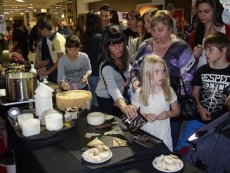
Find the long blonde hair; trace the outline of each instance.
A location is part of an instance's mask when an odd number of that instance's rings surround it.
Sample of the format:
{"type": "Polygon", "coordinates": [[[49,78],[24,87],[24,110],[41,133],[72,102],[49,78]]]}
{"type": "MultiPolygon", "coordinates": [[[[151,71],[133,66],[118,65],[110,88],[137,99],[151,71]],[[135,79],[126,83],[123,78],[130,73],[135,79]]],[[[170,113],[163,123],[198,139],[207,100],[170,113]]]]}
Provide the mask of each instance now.
{"type": "Polygon", "coordinates": [[[148,100],[150,93],[151,90],[154,90],[155,86],[153,79],[154,75],[155,67],[156,63],[162,63],[165,67],[165,76],[164,80],[162,84],[162,89],[164,93],[165,99],[166,101],[170,101],[171,100],[171,96],[170,81],[169,74],[166,63],[165,62],[162,58],[156,55],[148,55],[150,56],[146,56],[142,64],[140,74],[141,89],[140,92],[140,99],[142,103],[144,106],[148,106],[148,100]]]}

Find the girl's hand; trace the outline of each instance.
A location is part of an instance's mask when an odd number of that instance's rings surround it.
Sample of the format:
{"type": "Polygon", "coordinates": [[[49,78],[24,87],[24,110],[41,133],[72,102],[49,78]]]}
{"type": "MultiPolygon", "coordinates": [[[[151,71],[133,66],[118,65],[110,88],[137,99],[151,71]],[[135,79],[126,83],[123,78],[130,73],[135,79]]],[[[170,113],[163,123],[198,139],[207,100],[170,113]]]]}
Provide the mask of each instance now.
{"type": "Polygon", "coordinates": [[[207,121],[211,120],[210,114],[211,115],[207,109],[201,106],[199,108],[199,112],[202,119],[202,120],[207,121]]]}
{"type": "Polygon", "coordinates": [[[157,119],[157,115],[150,113],[149,114],[145,114],[144,116],[148,121],[148,122],[152,123],[153,122],[157,119]]]}
{"type": "Polygon", "coordinates": [[[42,67],[46,66],[49,62],[49,59],[42,61],[39,62],[39,66],[42,67]]]}
{"type": "Polygon", "coordinates": [[[81,82],[83,85],[87,83],[88,78],[87,75],[84,75],[81,81],[81,82]]]}
{"type": "Polygon", "coordinates": [[[204,48],[203,49],[202,45],[197,45],[196,47],[195,45],[194,52],[193,50],[194,56],[197,58],[201,56],[199,55],[201,55],[204,48]]]}
{"type": "Polygon", "coordinates": [[[64,82],[61,83],[61,88],[66,91],[69,91],[70,89],[70,87],[68,83],[64,82]]]}
{"type": "Polygon", "coordinates": [[[130,119],[131,118],[135,118],[137,116],[137,112],[136,108],[132,105],[128,105],[121,111],[126,114],[126,116],[130,119]]]}
{"type": "Polygon", "coordinates": [[[138,81],[134,81],[132,85],[132,89],[134,93],[140,86],[140,82],[138,81]]]}
{"type": "Polygon", "coordinates": [[[157,117],[157,120],[163,120],[168,118],[169,117],[166,111],[161,112],[157,117]]]}

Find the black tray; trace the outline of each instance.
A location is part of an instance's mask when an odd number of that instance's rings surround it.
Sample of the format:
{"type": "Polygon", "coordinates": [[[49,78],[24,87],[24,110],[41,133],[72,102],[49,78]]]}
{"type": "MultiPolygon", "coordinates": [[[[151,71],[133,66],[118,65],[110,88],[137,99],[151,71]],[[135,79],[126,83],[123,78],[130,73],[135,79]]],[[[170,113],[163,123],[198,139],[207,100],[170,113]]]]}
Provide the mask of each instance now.
{"type": "MultiPolygon", "coordinates": [[[[90,148],[87,145],[88,143],[97,137],[98,137],[98,139],[102,141],[105,145],[111,148],[119,148],[112,145],[112,138],[115,137],[122,139],[127,141],[127,146],[129,146],[129,140],[124,137],[124,136],[120,134],[104,135],[104,132],[112,130],[112,127],[116,126],[116,128],[119,128],[120,121],[114,117],[114,118],[110,120],[106,120],[105,123],[110,123],[115,121],[119,122],[118,125],[115,125],[111,127],[109,127],[102,129],[96,129],[96,126],[89,125],[87,122],[87,117],[82,117],[78,118],[77,124],[78,122],[78,129],[80,140],[81,151],[85,151],[90,148]],[[85,134],[88,133],[92,133],[94,132],[97,134],[102,134],[99,136],[93,136],[89,139],[85,137],[85,134]]],[[[118,146],[121,147],[127,147],[125,146],[118,146]]]]}
{"type": "MultiPolygon", "coordinates": [[[[28,138],[26,137],[22,134],[22,131],[19,125],[16,127],[14,127],[15,122],[14,122],[15,120],[9,117],[8,118],[15,130],[18,136],[22,138],[28,138]]],[[[65,123],[63,123],[63,127],[59,130],[56,132],[61,132],[71,129],[73,126],[74,128],[75,123],[72,121],[70,121],[70,126],[65,126],[65,123]]],[[[30,109],[26,110],[20,110],[20,114],[27,113],[32,113],[34,116],[36,120],[37,117],[35,115],[35,109],[30,109]]],[[[40,125],[40,134],[36,134],[39,135],[43,133],[47,133],[51,131],[47,130],[45,125],[40,125]]],[[[35,136],[37,135],[32,135],[35,136]]]]}

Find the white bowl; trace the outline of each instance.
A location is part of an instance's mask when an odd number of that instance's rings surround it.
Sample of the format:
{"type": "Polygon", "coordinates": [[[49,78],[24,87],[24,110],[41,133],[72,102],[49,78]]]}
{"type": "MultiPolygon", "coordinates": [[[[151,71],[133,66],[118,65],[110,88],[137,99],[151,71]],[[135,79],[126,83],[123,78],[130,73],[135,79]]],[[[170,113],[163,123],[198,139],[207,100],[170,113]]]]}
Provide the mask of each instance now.
{"type": "Polygon", "coordinates": [[[87,120],[88,124],[93,125],[100,125],[104,123],[105,121],[105,115],[101,112],[94,112],[87,115],[87,120]]]}
{"type": "Polygon", "coordinates": [[[40,83],[37,88],[36,87],[35,93],[41,96],[41,97],[45,97],[52,96],[52,92],[54,92],[54,90],[50,87],[42,83],[40,83]]]}
{"type": "Polygon", "coordinates": [[[33,119],[33,114],[31,113],[26,113],[18,115],[17,119],[18,121],[18,123],[21,129],[22,129],[22,126],[24,122],[28,119],[33,119]]]}
{"type": "Polygon", "coordinates": [[[60,130],[63,126],[63,118],[61,114],[57,113],[52,113],[54,114],[49,114],[46,116],[45,117],[46,125],[46,129],[50,131],[54,130],[57,131],[55,130],[60,130]]]}

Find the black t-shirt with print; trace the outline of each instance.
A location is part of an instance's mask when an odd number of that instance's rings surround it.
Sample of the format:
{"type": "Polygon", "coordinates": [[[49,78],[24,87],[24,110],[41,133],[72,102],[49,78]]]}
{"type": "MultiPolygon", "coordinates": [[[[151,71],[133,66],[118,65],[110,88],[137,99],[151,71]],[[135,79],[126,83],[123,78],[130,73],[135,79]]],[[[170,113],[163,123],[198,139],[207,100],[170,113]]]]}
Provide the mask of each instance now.
{"type": "Polygon", "coordinates": [[[124,35],[126,36],[127,44],[127,46],[130,40],[128,39],[133,39],[138,37],[138,33],[133,31],[128,28],[124,30],[123,31],[124,35]]]}
{"type": "MultiPolygon", "coordinates": [[[[211,115],[212,121],[224,114],[227,110],[224,105],[225,99],[226,101],[226,96],[223,92],[223,89],[229,85],[230,85],[230,65],[227,67],[223,69],[215,69],[211,68],[209,64],[206,64],[197,69],[197,70],[194,75],[193,82],[192,80],[192,85],[198,86],[202,87],[200,89],[199,97],[201,105],[209,111],[211,115]]],[[[211,121],[203,121],[200,116],[199,116],[198,120],[206,124],[210,122],[211,121]]]]}

